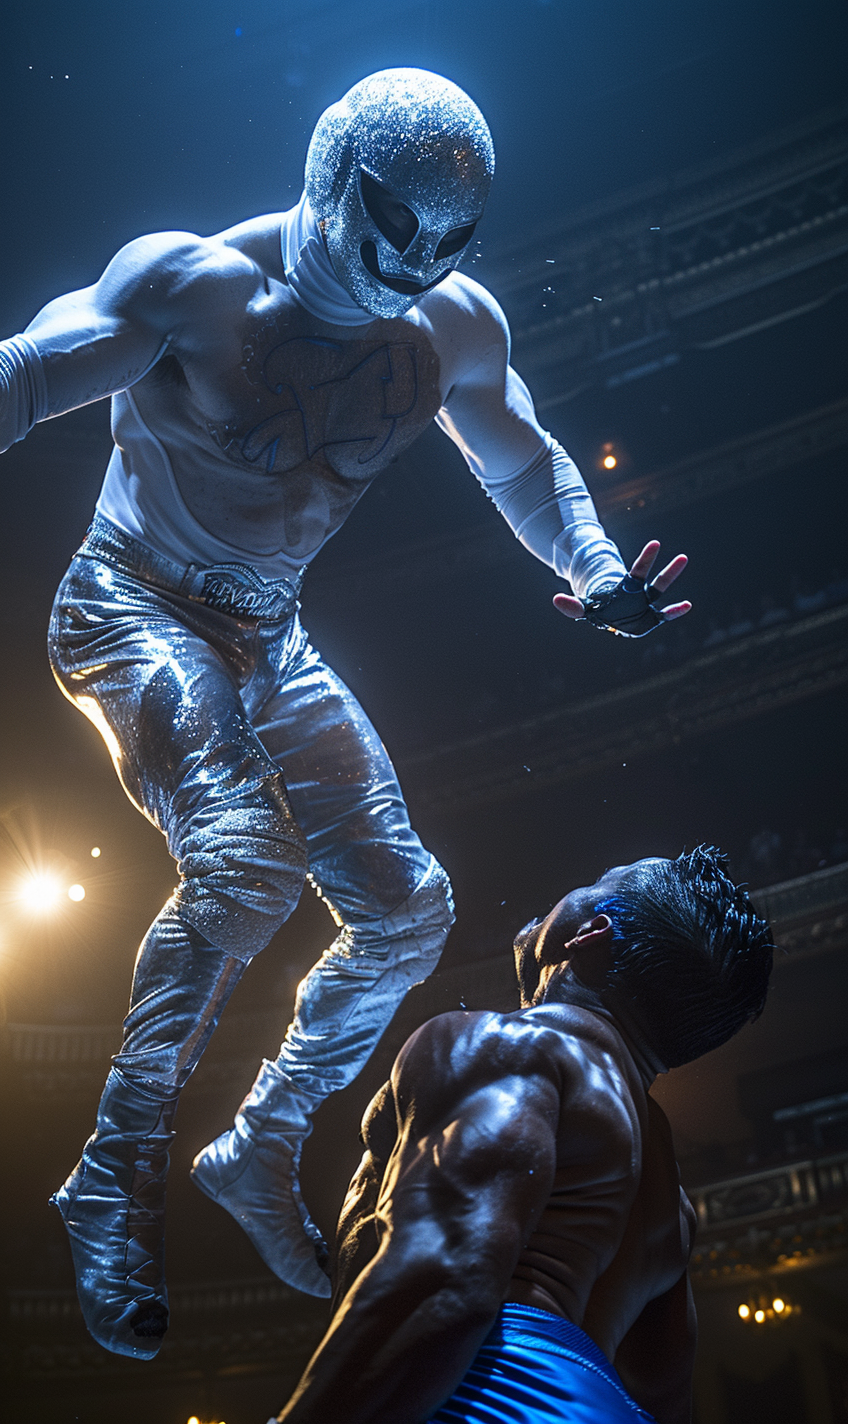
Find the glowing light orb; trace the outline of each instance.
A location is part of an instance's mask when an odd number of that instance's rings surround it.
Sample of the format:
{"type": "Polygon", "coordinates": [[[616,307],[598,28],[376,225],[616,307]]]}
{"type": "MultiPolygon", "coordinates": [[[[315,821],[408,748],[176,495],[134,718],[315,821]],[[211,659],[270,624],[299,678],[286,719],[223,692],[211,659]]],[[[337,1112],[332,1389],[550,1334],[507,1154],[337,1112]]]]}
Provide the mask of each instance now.
{"type": "Polygon", "coordinates": [[[19,898],[29,911],[38,914],[47,914],[54,910],[61,896],[62,888],[56,876],[48,872],[35,873],[24,881],[19,892],[19,898]]]}
{"type": "MultiPolygon", "coordinates": [[[[98,846],[93,846],[90,852],[91,857],[95,859],[99,858],[101,855],[101,848],[98,846]]],[[[188,1422],[191,1424],[191,1421],[188,1422]]]]}
{"type": "Polygon", "coordinates": [[[751,1314],[749,1306],[743,1303],[738,1306],[738,1314],[742,1320],[747,1320],[751,1314]]]}
{"type": "Polygon", "coordinates": [[[754,1313],[754,1318],[757,1323],[762,1323],[765,1319],[765,1310],[759,1309],[754,1313]]]}
{"type": "Polygon", "coordinates": [[[74,902],[80,902],[85,899],[86,892],[84,887],[79,884],[72,884],[67,890],[68,898],[74,902]]]}
{"type": "Polygon", "coordinates": [[[615,456],[610,453],[603,458],[603,464],[606,469],[611,470],[617,466],[617,460],[615,456]]]}
{"type": "Polygon", "coordinates": [[[775,1298],[772,1303],[773,1310],[778,1314],[782,1313],[785,1309],[785,1301],[781,1298],[775,1298]]]}

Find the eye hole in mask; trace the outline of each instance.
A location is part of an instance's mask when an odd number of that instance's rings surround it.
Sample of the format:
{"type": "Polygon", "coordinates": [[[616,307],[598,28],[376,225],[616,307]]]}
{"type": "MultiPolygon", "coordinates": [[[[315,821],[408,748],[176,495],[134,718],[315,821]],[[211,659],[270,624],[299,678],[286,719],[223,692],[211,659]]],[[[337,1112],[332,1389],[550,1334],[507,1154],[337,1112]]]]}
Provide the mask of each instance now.
{"type": "Polygon", "coordinates": [[[418,232],[419,221],[412,210],[362,168],[360,168],[360,189],[364,206],[378,230],[400,255],[406,251],[418,232]]]}
{"type": "Polygon", "coordinates": [[[437,262],[453,255],[466,245],[472,237],[477,224],[475,220],[475,222],[451,230],[443,236],[437,248],[432,261],[437,262]]]}

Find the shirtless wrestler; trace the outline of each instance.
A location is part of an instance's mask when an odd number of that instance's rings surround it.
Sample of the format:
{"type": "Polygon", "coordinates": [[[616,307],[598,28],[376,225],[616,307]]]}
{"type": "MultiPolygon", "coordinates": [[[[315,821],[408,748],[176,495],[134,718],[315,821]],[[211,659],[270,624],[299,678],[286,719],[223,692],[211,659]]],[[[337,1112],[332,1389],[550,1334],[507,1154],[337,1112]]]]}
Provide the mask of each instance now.
{"type": "Polygon", "coordinates": [[[410,1038],[364,1120],[365,1155],[349,1189],[337,1233],[335,1318],[280,1420],[288,1424],[601,1424],[654,1419],[663,1424],[689,1421],[696,1322],[687,1270],[696,1218],[680,1184],[668,1122],[648,1091],[655,1075],[717,1047],[763,1010],[772,958],[770,930],[725,873],[724,857],[704,847],[675,861],[652,859],[609,871],[593,886],[572,892],[515,941],[522,1008],[513,1014],[449,1013],[431,1021],[410,1038]]]}
{"type": "Polygon", "coordinates": [[[422,70],[391,70],[365,79],[320,118],[309,147],[304,196],[286,213],[252,219],[211,238],[173,232],[140,238],[119,252],[97,283],[48,304],[24,333],[0,344],[0,450],[23,437],[36,421],[111,394],[114,444],[93,524],[57,595],[50,631],[51,662],[62,690],[101,730],[129,798],[163,831],[179,869],[178,889],[154,922],[139,951],[123,1038],[82,1160],[54,1199],[69,1232],[85,1322],[103,1346],[141,1358],[155,1354],[168,1320],[162,1256],[165,1177],[175,1104],[246,964],[269,940],[297,903],[307,871],[334,911],[339,936],[300,986],[295,1015],[275,1062],[265,1062],[232,1127],[197,1156],[193,1179],[240,1222],[271,1269],[300,1290],[328,1294],[323,1244],[297,1190],[298,1159],[316,1105],[359,1073],[408,987],[434,969],[453,917],[448,878],[413,832],[392,766],[364,711],[307,640],[296,613],[302,573],[378,473],[434,418],[446,430],[525,545],[572,583],[556,600],[564,613],[638,635],[689,608],[655,606],[686,561],[679,557],[646,586],[656,543],[637,558],[630,575],[600,525],[580,475],[560,446],[538,425],[527,389],[510,367],[506,320],[486,290],[454,272],[484,208],[494,164],[490,134],[477,107],[455,85],[422,70]]]}

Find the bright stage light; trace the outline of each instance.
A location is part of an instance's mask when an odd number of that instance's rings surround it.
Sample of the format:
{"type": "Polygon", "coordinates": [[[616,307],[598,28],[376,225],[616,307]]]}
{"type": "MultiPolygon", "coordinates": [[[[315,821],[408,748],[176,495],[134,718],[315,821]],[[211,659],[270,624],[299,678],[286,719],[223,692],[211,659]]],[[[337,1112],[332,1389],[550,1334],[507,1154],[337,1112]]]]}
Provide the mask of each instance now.
{"type": "Polygon", "coordinates": [[[750,1317],[750,1307],[744,1303],[739,1305],[738,1309],[738,1313],[741,1319],[746,1320],[750,1317]]]}
{"type": "Polygon", "coordinates": [[[607,454],[603,460],[603,464],[606,469],[611,470],[615,468],[617,464],[617,460],[615,456],[611,454],[607,454]]]}
{"type": "Polygon", "coordinates": [[[86,894],[85,889],[81,884],[72,884],[67,890],[68,898],[74,902],[80,902],[84,899],[86,894]]]}
{"type": "Polygon", "coordinates": [[[759,1309],[754,1313],[754,1318],[757,1323],[763,1323],[765,1319],[765,1313],[763,1309],[759,1309]]]}
{"type": "Polygon", "coordinates": [[[776,1314],[780,1314],[784,1311],[786,1307],[783,1299],[778,1297],[773,1300],[772,1307],[776,1314]]]}
{"type": "MultiPolygon", "coordinates": [[[[98,846],[93,846],[90,852],[91,857],[95,859],[99,858],[101,855],[101,848],[98,846]]],[[[188,1422],[191,1424],[191,1421],[188,1422]]]]}
{"type": "Polygon", "coordinates": [[[48,872],[32,874],[22,883],[19,893],[19,899],[32,913],[45,914],[55,909],[62,893],[62,888],[56,876],[48,872]]]}

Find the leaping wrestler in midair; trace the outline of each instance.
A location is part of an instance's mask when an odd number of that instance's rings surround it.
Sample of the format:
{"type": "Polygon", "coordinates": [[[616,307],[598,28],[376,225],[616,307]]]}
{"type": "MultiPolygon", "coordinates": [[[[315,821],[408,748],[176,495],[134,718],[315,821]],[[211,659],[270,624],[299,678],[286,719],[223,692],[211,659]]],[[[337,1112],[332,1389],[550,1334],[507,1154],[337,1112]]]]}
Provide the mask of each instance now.
{"type": "Polygon", "coordinates": [[[433,972],[453,918],[449,879],[412,830],[393,767],[362,708],[308,640],[298,619],[298,592],[305,569],[374,479],[434,418],[452,440],[523,544],[571,585],[553,601],[564,614],[636,637],[689,610],[689,603],[657,604],[687,562],[681,555],[647,583],[659,546],[649,543],[629,570],[602,528],[576,465],[537,421],[529,391],[509,364],[509,332],[501,309],[485,289],[456,270],[483,213],[495,166],[491,135],[475,103],[447,79],[418,69],[393,69],[363,79],[320,117],[307,153],[304,196],[289,212],[250,219],[208,239],[176,231],[142,237],[124,246],[94,285],[51,301],[23,333],[0,344],[0,449],[24,437],[36,422],[110,395],[115,443],[91,527],[58,592],[48,638],[59,687],[101,730],[127,796],[164,832],[180,881],[139,947],[122,1041],[80,1162],[53,1198],[69,1234],[83,1314],[92,1336],[111,1351],[142,1358],[155,1355],[168,1323],[163,1257],[165,1178],[176,1103],[241,975],[297,904],[307,872],[332,909],[339,935],[300,985],[295,1012],[275,1061],[265,1061],[232,1126],[195,1158],[192,1178],[242,1225],[265,1262],[283,1280],[313,1295],[329,1295],[324,1243],[298,1192],[299,1155],[318,1104],[358,1075],[409,987],[433,972]]]}

